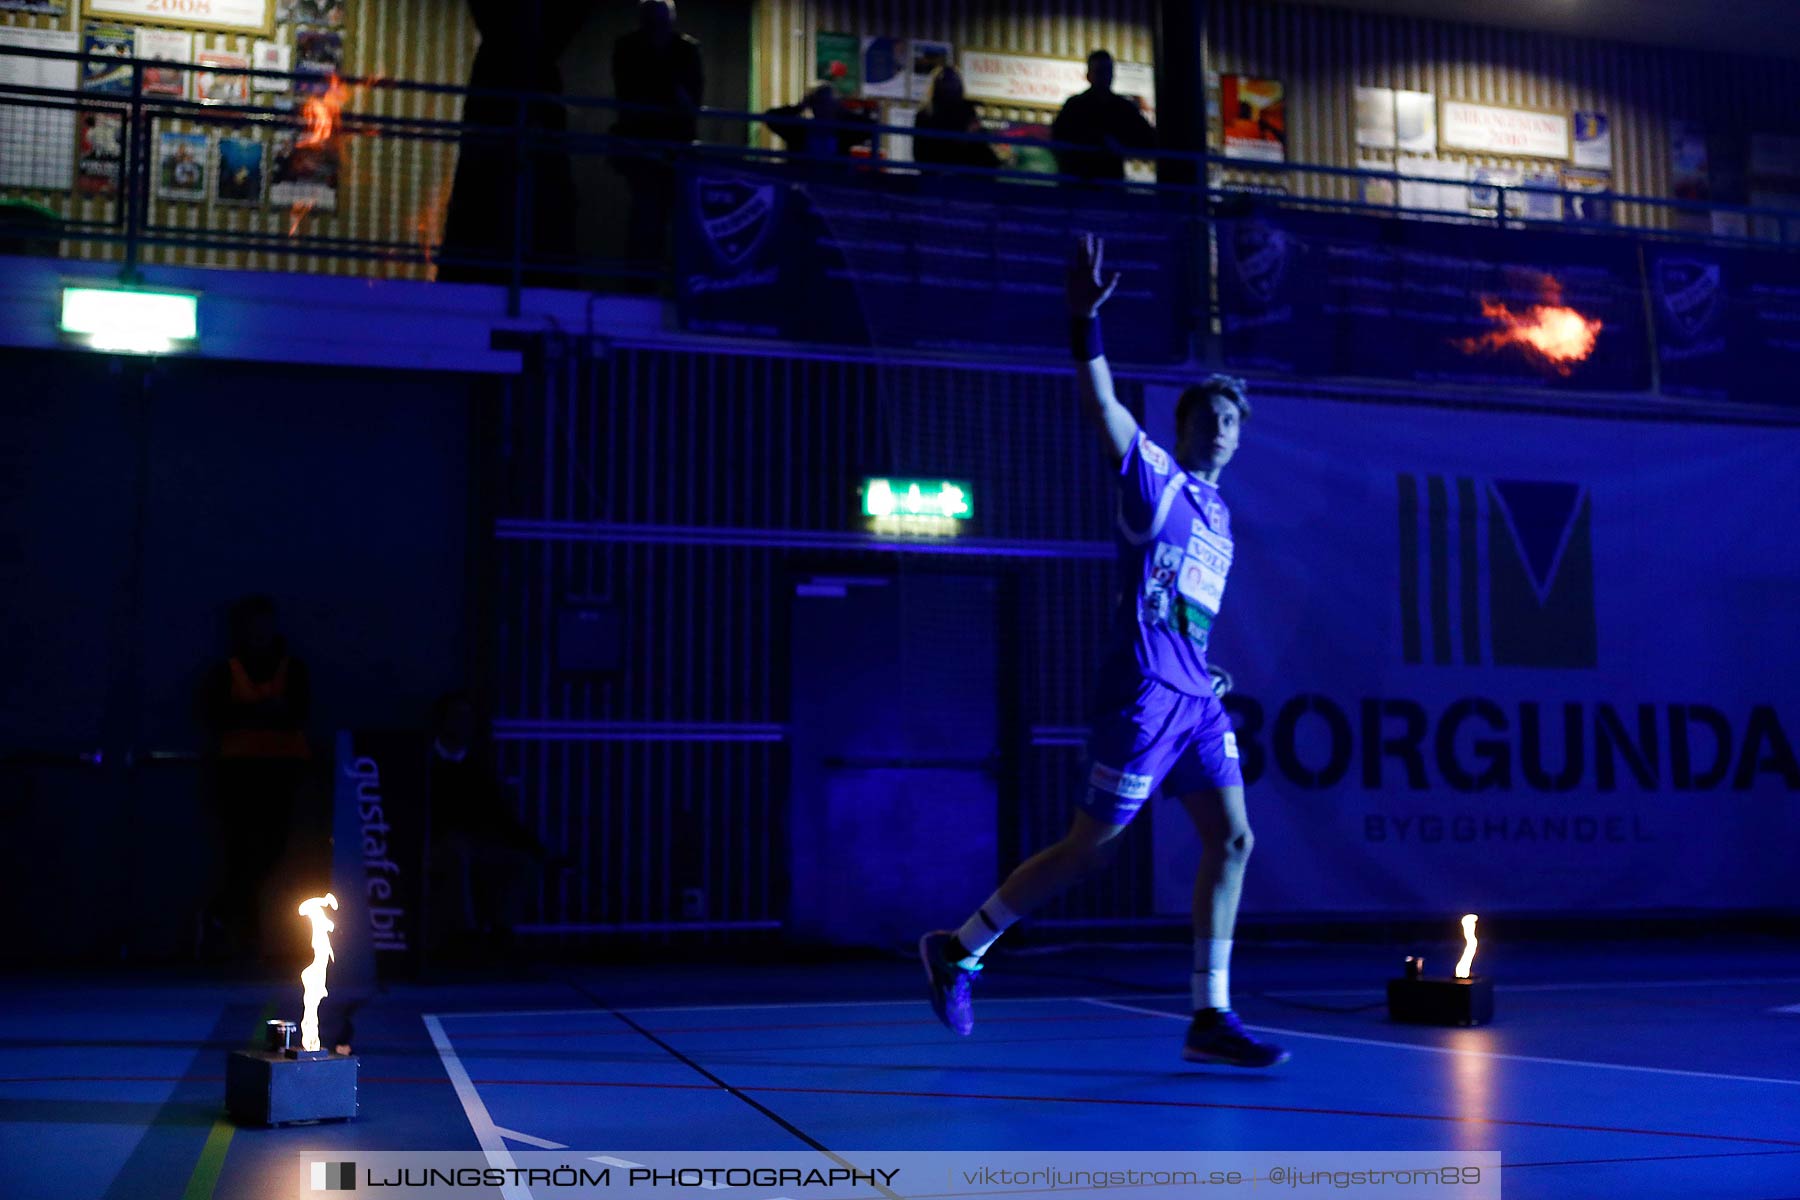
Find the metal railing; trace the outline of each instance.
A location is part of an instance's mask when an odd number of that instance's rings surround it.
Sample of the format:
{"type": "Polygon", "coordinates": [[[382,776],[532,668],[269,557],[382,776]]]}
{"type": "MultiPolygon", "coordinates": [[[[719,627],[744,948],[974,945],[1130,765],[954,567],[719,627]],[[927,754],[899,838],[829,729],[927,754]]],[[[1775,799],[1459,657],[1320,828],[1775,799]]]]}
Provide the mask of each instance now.
{"type": "MultiPolygon", "coordinates": [[[[811,128],[868,135],[878,148],[865,156],[824,157],[754,144],[768,115],[710,107],[692,114],[712,126],[741,130],[740,144],[638,141],[591,128],[635,107],[616,100],[370,79],[209,67],[212,76],[242,78],[245,102],[177,99],[146,90],[146,73],[171,67],[152,59],[107,60],[130,69],[130,89],[116,94],[0,82],[0,241],[8,250],[117,261],[128,278],[145,262],[488,280],[517,291],[532,282],[599,290],[651,288],[668,270],[666,261],[583,245],[572,212],[557,207],[573,197],[572,164],[588,161],[755,166],[799,179],[831,178],[1005,198],[1031,186],[1058,189],[1070,206],[1103,194],[1204,220],[1243,202],[1509,228],[1551,227],[1590,234],[1696,238],[1723,244],[1787,245],[1800,239],[1800,212],[1296,162],[1275,164],[1165,149],[1125,152],[1149,169],[1122,181],[1094,181],[1020,167],[1019,151],[1093,151],[1028,135],[954,133],[855,121],[811,123],[811,128]],[[1003,161],[997,168],[882,158],[900,140],[990,145],[1003,161]],[[485,225],[473,232],[446,227],[454,175],[460,180],[459,206],[479,192],[487,202],[485,225]],[[289,88],[286,107],[246,102],[258,79],[289,88]],[[197,175],[174,157],[197,146],[208,156],[197,175]],[[1433,204],[1406,203],[1427,188],[1439,190],[1433,204]],[[227,146],[243,146],[242,161],[230,162],[227,146]],[[1465,210],[1444,206],[1460,192],[1465,210]]],[[[0,55],[80,64],[84,54],[6,45],[0,55]]],[[[616,222],[621,213],[583,214],[583,223],[616,222]]]]}

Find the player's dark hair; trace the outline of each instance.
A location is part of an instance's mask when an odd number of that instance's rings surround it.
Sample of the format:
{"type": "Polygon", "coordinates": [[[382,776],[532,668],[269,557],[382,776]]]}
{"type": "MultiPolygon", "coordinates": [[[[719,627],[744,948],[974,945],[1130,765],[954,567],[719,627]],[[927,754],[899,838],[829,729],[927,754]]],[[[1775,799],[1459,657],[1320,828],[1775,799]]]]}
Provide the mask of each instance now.
{"type": "Polygon", "coordinates": [[[1196,406],[1203,405],[1210,409],[1213,399],[1221,395],[1238,409],[1240,422],[1248,419],[1252,412],[1245,381],[1237,377],[1215,374],[1185,390],[1178,399],[1176,407],[1176,430],[1182,430],[1196,406]]]}

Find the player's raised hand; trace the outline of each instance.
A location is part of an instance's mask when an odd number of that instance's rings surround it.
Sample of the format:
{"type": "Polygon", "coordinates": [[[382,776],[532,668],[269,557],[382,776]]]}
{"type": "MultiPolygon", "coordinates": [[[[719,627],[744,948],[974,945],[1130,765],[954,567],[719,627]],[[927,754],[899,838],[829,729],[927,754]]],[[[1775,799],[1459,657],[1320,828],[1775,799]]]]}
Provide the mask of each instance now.
{"type": "Polygon", "coordinates": [[[1109,276],[1103,274],[1104,239],[1090,233],[1082,235],[1070,260],[1067,283],[1067,298],[1071,315],[1092,318],[1117,287],[1120,277],[1116,271],[1109,276]]]}

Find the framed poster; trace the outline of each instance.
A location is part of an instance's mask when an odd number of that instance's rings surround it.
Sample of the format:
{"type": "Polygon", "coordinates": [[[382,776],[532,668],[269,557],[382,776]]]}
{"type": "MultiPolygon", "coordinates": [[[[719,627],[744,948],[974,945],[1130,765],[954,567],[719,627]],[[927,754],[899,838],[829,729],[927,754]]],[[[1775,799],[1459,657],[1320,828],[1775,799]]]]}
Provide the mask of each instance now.
{"type": "Polygon", "coordinates": [[[947,65],[953,61],[953,48],[949,43],[920,40],[910,42],[910,80],[909,89],[910,99],[921,101],[927,97],[930,77],[939,66],[947,65]]]}
{"type": "Polygon", "coordinates": [[[344,22],[344,0],[275,0],[275,19],[278,24],[299,24],[341,27],[344,22]]]}
{"type": "Polygon", "coordinates": [[[1285,161],[1286,134],[1284,89],[1281,81],[1241,75],[1227,75],[1221,78],[1221,101],[1225,157],[1277,163],[1285,161]]]}
{"type": "Polygon", "coordinates": [[[322,213],[336,212],[341,163],[339,149],[334,140],[310,146],[300,144],[300,131],[284,130],[275,134],[270,172],[269,202],[278,207],[301,205],[322,213]]]}
{"type": "Polygon", "coordinates": [[[117,197],[122,157],[124,118],[121,112],[84,109],[78,115],[79,130],[76,193],[83,198],[104,199],[117,197]]]}
{"type": "Polygon", "coordinates": [[[819,32],[816,36],[814,81],[829,80],[840,97],[848,98],[857,96],[860,90],[860,40],[856,35],[830,32],[819,32]]]}
{"type": "Polygon", "coordinates": [[[86,92],[130,96],[133,86],[133,71],[129,60],[135,56],[134,31],[122,25],[84,23],[82,39],[81,90],[86,92]]]}
{"type": "Polygon", "coordinates": [[[1570,157],[1569,119],[1561,113],[1483,105],[1461,101],[1443,100],[1439,117],[1439,140],[1441,149],[1499,155],[1549,158],[1566,162],[1570,157]]]}
{"type": "MultiPolygon", "coordinates": [[[[69,150],[76,137],[76,113],[71,109],[39,109],[19,104],[0,104],[0,186],[67,191],[74,186],[74,157],[69,150]]],[[[0,83],[72,91],[77,87],[80,63],[73,59],[53,59],[0,52],[0,83]]],[[[45,30],[0,26],[0,47],[24,47],[72,53],[80,48],[80,35],[74,31],[45,30]]]]}
{"type": "Polygon", "coordinates": [[[1582,169],[1608,171],[1612,169],[1612,145],[1611,128],[1606,114],[1592,111],[1576,111],[1574,115],[1574,135],[1572,165],[1582,169]]]}
{"type": "Polygon", "coordinates": [[[862,40],[862,94],[866,97],[893,99],[906,99],[909,93],[910,65],[906,40],[887,36],[865,36],[862,40]]]}
{"type": "Polygon", "coordinates": [[[254,206],[262,203],[264,175],[264,144],[260,134],[231,132],[220,135],[216,142],[216,160],[214,201],[219,204],[229,206],[254,206]]]}
{"type": "MultiPolygon", "coordinates": [[[[291,47],[283,43],[258,39],[253,45],[252,65],[256,71],[291,72],[291,47]]],[[[252,90],[258,92],[285,93],[292,91],[292,79],[263,75],[252,76],[252,90]]]]}
{"type": "Polygon", "coordinates": [[[1395,121],[1396,114],[1393,89],[1384,87],[1356,87],[1355,92],[1355,143],[1357,147],[1371,149],[1394,149],[1396,136],[1395,121]]]}
{"type": "Polygon", "coordinates": [[[203,202],[207,194],[207,174],[210,155],[209,136],[201,132],[180,132],[164,130],[158,134],[156,177],[156,193],[159,199],[178,201],[203,202]]]}
{"type": "Polygon", "coordinates": [[[181,65],[145,67],[143,73],[143,90],[145,95],[181,99],[187,97],[189,72],[185,68],[192,63],[193,35],[188,31],[144,28],[136,31],[137,53],[140,58],[181,65]]]}
{"type": "Polygon", "coordinates": [[[250,103],[249,76],[243,72],[250,66],[247,57],[239,54],[215,51],[202,51],[196,57],[197,66],[216,70],[201,69],[195,73],[194,99],[203,103],[245,105],[250,103]]]}
{"type": "Polygon", "coordinates": [[[172,25],[192,29],[207,29],[266,35],[273,31],[273,0],[83,0],[82,9],[84,17],[105,17],[145,24],[172,25]]]}

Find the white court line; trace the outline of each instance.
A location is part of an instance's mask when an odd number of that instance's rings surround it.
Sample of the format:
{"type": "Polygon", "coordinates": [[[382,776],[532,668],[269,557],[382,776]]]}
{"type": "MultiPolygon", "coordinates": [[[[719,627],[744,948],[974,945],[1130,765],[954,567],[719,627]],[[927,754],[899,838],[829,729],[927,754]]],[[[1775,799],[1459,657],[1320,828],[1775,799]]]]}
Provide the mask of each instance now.
{"type": "Polygon", "coordinates": [[[505,1138],[537,1147],[546,1150],[555,1150],[568,1149],[568,1145],[543,1139],[518,1131],[496,1126],[496,1132],[505,1138]]]}
{"type": "MultiPolygon", "coordinates": [[[[610,1012],[652,1013],[724,1011],[755,1011],[898,1006],[918,1007],[925,1004],[924,997],[905,999],[854,1001],[830,1001],[664,1006],[628,1006],[522,1010],[494,1010],[445,1012],[434,1015],[443,1018],[496,1018],[526,1016],[606,1015],[610,1012]]],[[[1002,997],[992,999],[989,1003],[1024,1003],[1079,1002],[1089,998],[1078,996],[1055,996],[1051,997],[1002,997]]],[[[1157,1000],[1188,996],[1189,992],[1159,992],[1124,995],[1120,999],[1157,1000]]]]}
{"type": "MultiPolygon", "coordinates": [[[[503,1139],[503,1133],[495,1124],[435,1014],[422,1014],[423,1021],[481,1147],[487,1156],[490,1166],[501,1168],[513,1168],[517,1165],[503,1139]]],[[[502,1186],[501,1193],[505,1200],[532,1200],[530,1189],[516,1184],[502,1186]]]]}
{"type": "MultiPolygon", "coordinates": [[[[1800,1087],[1800,1079],[1771,1078],[1557,1058],[1444,1047],[1322,1033],[1259,1025],[1246,1025],[1249,1029],[1287,1036],[1446,1055],[1597,1069],[1800,1087]]],[[[1087,998],[1087,1003],[1118,1010],[1184,1021],[1191,1019],[1188,1015],[1138,1007],[1098,998],[1087,998]]]]}
{"type": "MultiPolygon", "coordinates": [[[[1717,987],[1741,987],[1800,984],[1800,977],[1782,978],[1732,979],[1692,978],[1678,980],[1646,981],[1559,982],[1528,984],[1506,984],[1503,989],[1508,992],[1533,992],[1630,989],[1717,987]]],[[[1309,997],[1381,995],[1381,987],[1370,986],[1361,988],[1278,990],[1261,993],[1271,997],[1309,997]]]]}
{"type": "Polygon", "coordinates": [[[1794,1005],[1784,1006],[1771,1009],[1770,1012],[1781,1013],[1800,1013],[1800,1003],[1794,1005]]]}

